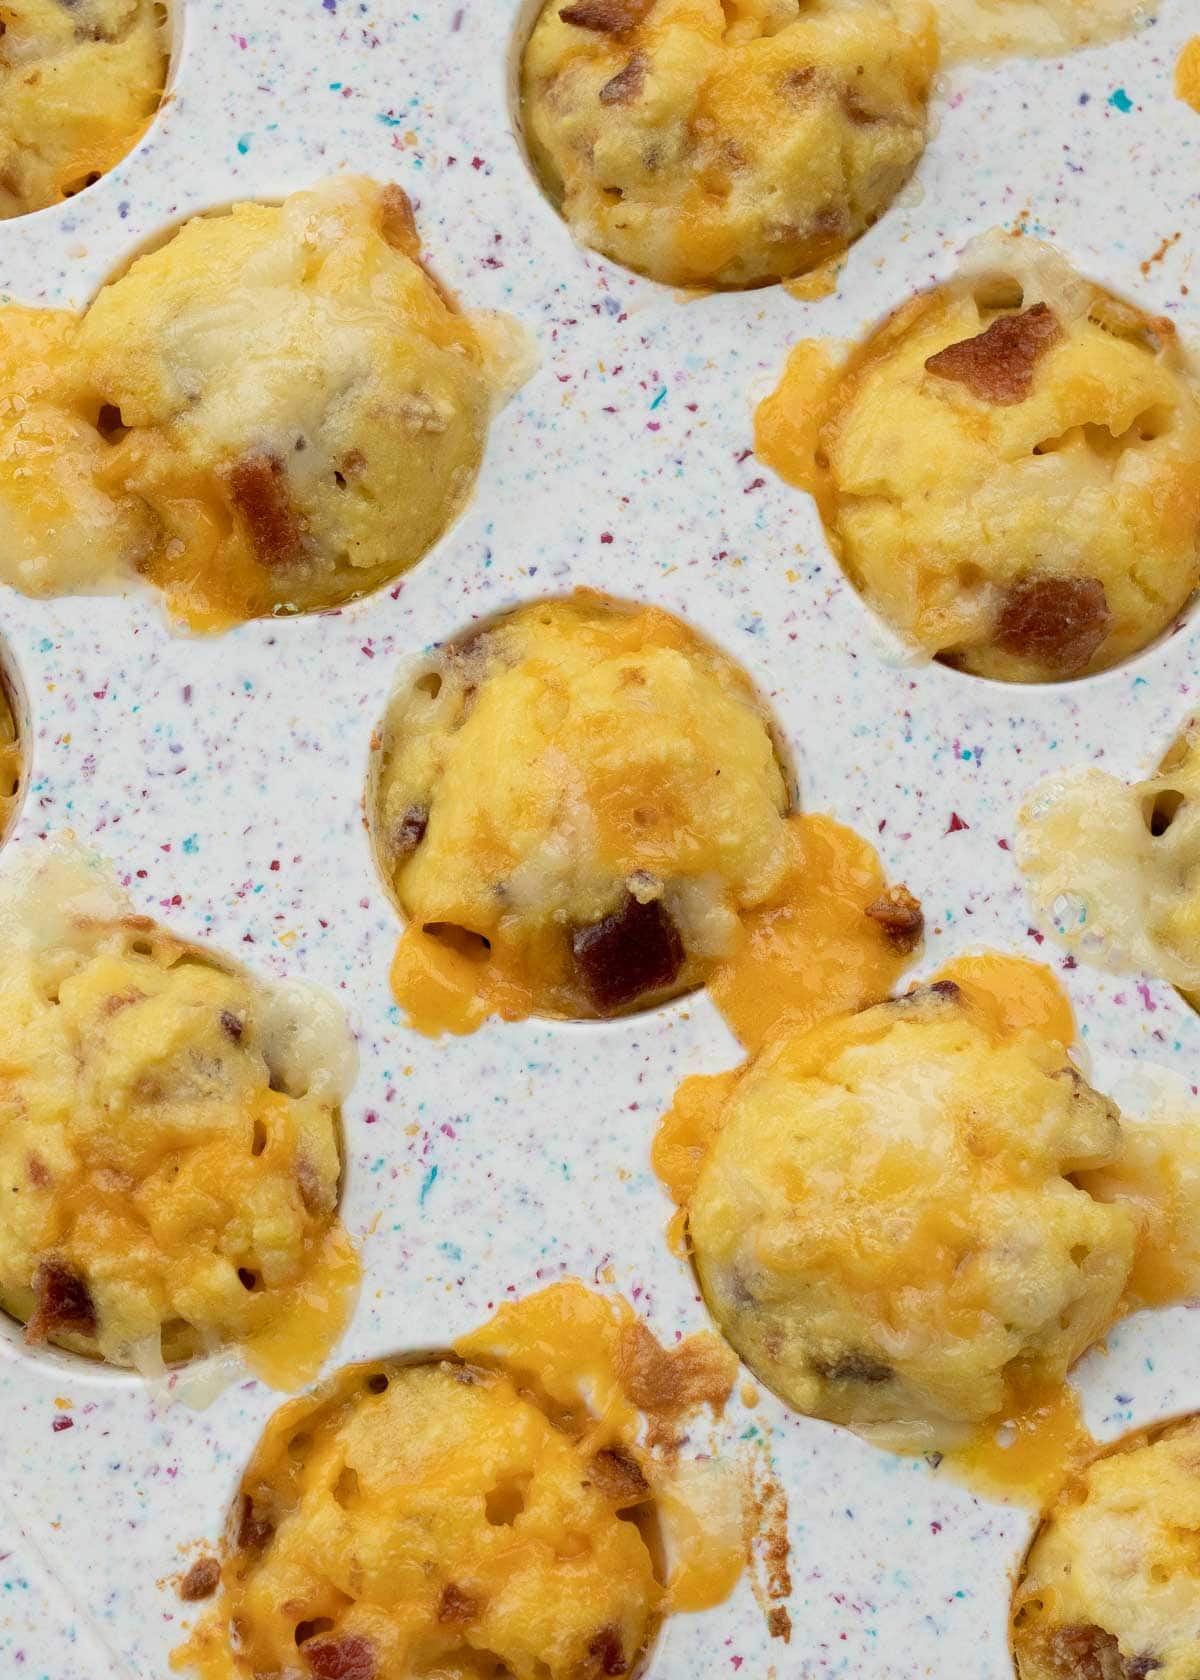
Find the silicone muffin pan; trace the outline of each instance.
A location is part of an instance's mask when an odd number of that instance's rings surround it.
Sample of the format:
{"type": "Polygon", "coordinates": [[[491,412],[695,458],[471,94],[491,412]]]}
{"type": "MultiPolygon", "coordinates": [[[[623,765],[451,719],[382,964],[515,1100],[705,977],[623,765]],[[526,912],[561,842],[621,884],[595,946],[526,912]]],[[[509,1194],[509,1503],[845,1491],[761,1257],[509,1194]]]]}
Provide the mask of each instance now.
{"type": "MultiPolygon", "coordinates": [[[[981,945],[1047,961],[1071,995],[1092,1083],[1137,1116],[1166,1081],[1191,1101],[1200,1021],[1170,985],[1076,966],[1035,923],[1014,853],[1019,806],[1042,777],[1095,764],[1131,781],[1150,774],[1194,705],[1200,626],[1193,603],[1170,632],[1124,665],[1076,681],[1017,687],[902,658],[831,556],[815,507],[754,457],[752,412],[800,338],[858,339],[913,291],[950,277],[966,242],[996,225],[1051,239],[1079,271],[1188,331],[1199,326],[1193,286],[1200,120],[1173,92],[1174,65],[1197,21],[1192,0],[1170,0],[1126,40],[1065,56],[954,68],[935,86],[933,134],[911,185],[847,255],[832,295],[807,303],[781,287],[685,298],[582,249],[543,195],[524,156],[515,107],[516,55],[537,9],[513,1],[175,0],[170,96],[139,146],[85,192],[0,231],[0,290],[15,302],[79,308],[130,258],[191,215],[247,199],[274,199],[345,170],[400,184],[412,199],[429,268],[467,307],[508,311],[535,337],[539,367],[496,421],[466,512],[407,576],[335,613],[253,621],[217,637],[174,635],[153,595],[0,600],[0,635],[27,761],[0,869],[65,828],[109,860],[139,910],[269,976],[315,981],[342,1001],[358,1038],[361,1072],[345,1104],[344,1222],[360,1245],[365,1279],[355,1318],[327,1366],[444,1348],[506,1302],[566,1276],[627,1295],[663,1342],[711,1324],[690,1269],[666,1244],[671,1203],[649,1167],[654,1128],[683,1076],[734,1066],[741,1054],[703,991],[607,1022],[491,1021],[471,1036],[425,1039],[404,1027],[388,984],[400,921],[378,872],[362,810],[373,737],[404,663],[515,604],[587,586],[675,612],[741,663],[773,712],[807,811],[828,811],[876,844],[888,875],[922,899],[928,932],[916,976],[981,945]]],[[[193,1614],[177,1593],[180,1573],[221,1535],[241,1475],[280,1396],[246,1378],[198,1408],[133,1375],[26,1342],[6,1319],[0,1329],[0,1674],[13,1680],[161,1680],[193,1614]]],[[[764,1556],[717,1611],[670,1618],[648,1658],[649,1680],[747,1677],[1010,1680],[1010,1590],[1037,1515],[975,1494],[931,1459],[892,1456],[740,1382],[706,1449],[751,1460],[788,1506],[790,1641],[772,1635],[762,1607],[764,1556]]],[[[1186,1307],[1129,1319],[1072,1375],[1100,1441],[1200,1406],[1200,1341],[1186,1307]]]]}

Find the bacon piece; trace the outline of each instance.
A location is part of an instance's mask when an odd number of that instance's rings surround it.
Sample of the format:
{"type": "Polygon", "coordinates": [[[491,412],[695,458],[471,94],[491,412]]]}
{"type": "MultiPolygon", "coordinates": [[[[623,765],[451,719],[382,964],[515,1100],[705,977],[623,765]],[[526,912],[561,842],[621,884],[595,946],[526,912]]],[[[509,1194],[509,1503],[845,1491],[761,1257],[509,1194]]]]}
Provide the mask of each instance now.
{"type": "Polygon", "coordinates": [[[27,1173],[30,1184],[35,1188],[46,1188],[52,1181],[50,1172],[37,1154],[30,1154],[27,1159],[27,1173]]]}
{"type": "Polygon", "coordinates": [[[480,1606],[476,1599],[451,1582],[444,1588],[439,1601],[437,1616],[438,1623],[468,1623],[479,1615],[480,1606]]]}
{"type": "Polygon", "coordinates": [[[259,1511],[252,1496],[244,1493],[237,1542],[239,1549],[255,1552],[263,1550],[275,1533],[275,1523],[270,1517],[259,1511]]]}
{"type": "Polygon", "coordinates": [[[610,1503],[617,1508],[640,1503],[649,1496],[649,1486],[635,1458],[621,1447],[613,1447],[599,1450],[592,1458],[589,1468],[588,1478],[592,1486],[610,1503]]]}
{"type": "Polygon", "coordinates": [[[39,1344],[56,1333],[65,1332],[94,1335],[97,1327],[95,1307],[86,1282],[60,1262],[47,1260],[40,1263],[34,1275],[35,1310],[26,1327],[26,1341],[39,1344]]]}
{"type": "Polygon", "coordinates": [[[374,1647],[368,1640],[358,1636],[349,1635],[315,1644],[310,1642],[302,1650],[309,1664],[312,1674],[319,1680],[375,1680],[377,1672],[374,1647]]]}
{"type": "Polygon", "coordinates": [[[1061,337],[1061,328],[1053,312],[1042,302],[1021,313],[998,316],[984,331],[971,338],[947,346],[927,359],[924,368],[933,375],[964,384],[977,399],[1002,407],[1022,402],[1030,395],[1035,367],[1044,353],[1061,337]]]}
{"type": "Polygon", "coordinates": [[[324,1183],[317,1170],[308,1158],[301,1155],[296,1162],[296,1176],[302,1202],[307,1212],[313,1216],[331,1214],[336,1204],[336,1192],[324,1183]]]}
{"type": "Polygon", "coordinates": [[[623,69],[602,86],[599,95],[600,103],[605,106],[630,104],[638,98],[644,85],[647,62],[645,55],[639,52],[633,55],[623,69]]]}
{"type": "Polygon", "coordinates": [[[1008,653],[1037,661],[1052,670],[1068,673],[1085,668],[1107,635],[1112,621],[1103,584],[1096,578],[1030,577],[1007,588],[993,637],[996,646],[1008,653]]]}
{"type": "Polygon", "coordinates": [[[831,1360],[813,1360],[814,1369],[825,1381],[858,1383],[870,1386],[878,1386],[893,1379],[895,1373],[891,1367],[871,1355],[861,1351],[852,1351],[840,1355],[831,1360]]]}
{"type": "Polygon", "coordinates": [[[1121,1655],[1117,1638],[1095,1624],[1060,1627],[1053,1630],[1047,1640],[1046,1655],[1058,1680],[1141,1680],[1162,1666],[1157,1659],[1147,1656],[1126,1659],[1121,1655]]]}
{"type": "Polygon", "coordinates": [[[396,183],[389,183],[383,187],[380,196],[380,222],[382,235],[388,244],[408,255],[415,256],[419,250],[419,238],[411,202],[405,191],[396,183]]]}
{"type": "Polygon", "coordinates": [[[221,1570],[217,1559],[207,1555],[196,1560],[188,1571],[179,1587],[179,1597],[186,1602],[197,1602],[209,1598],[215,1591],[220,1581],[221,1570]]]}
{"type": "Polygon", "coordinates": [[[244,1031],[244,1020],[234,1012],[226,1010],[220,1013],[220,1025],[225,1034],[232,1042],[237,1043],[241,1041],[244,1031]]]}
{"type": "Polygon", "coordinates": [[[899,953],[908,954],[915,950],[923,935],[924,918],[920,903],[904,885],[897,885],[887,889],[866,908],[865,914],[880,926],[890,946],[899,953]]]}
{"type": "Polygon", "coordinates": [[[423,840],[428,827],[429,811],[427,807],[413,805],[406,810],[394,834],[392,844],[395,855],[402,860],[414,854],[423,840]]]}
{"type": "Polygon", "coordinates": [[[658,899],[642,904],[629,893],[618,910],[594,925],[576,930],[571,939],[576,968],[591,1002],[602,1013],[612,1013],[645,993],[671,985],[684,964],[684,949],[676,926],[658,899]]]}
{"type": "Polygon", "coordinates": [[[605,34],[620,35],[638,27],[650,10],[654,0],[574,0],[574,3],[560,9],[559,16],[562,21],[573,26],[605,34]]]}
{"type": "Polygon", "coordinates": [[[612,1626],[601,1629],[588,1646],[588,1654],[596,1664],[596,1673],[611,1677],[623,1675],[628,1672],[629,1665],[625,1657],[622,1639],[619,1630],[612,1626]]]}
{"type": "Polygon", "coordinates": [[[246,527],[257,560],[270,567],[294,564],[302,553],[302,530],[289,496],[287,474],[278,456],[261,452],[242,458],[227,468],[225,473],[231,499],[246,527]]]}

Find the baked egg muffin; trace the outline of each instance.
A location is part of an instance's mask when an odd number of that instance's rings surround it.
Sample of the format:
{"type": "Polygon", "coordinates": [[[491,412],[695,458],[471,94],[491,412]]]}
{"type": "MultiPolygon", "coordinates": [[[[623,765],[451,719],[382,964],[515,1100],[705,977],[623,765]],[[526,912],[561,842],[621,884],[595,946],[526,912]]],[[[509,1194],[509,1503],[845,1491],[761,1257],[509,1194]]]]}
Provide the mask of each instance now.
{"type": "Polygon", "coordinates": [[[795,1409],[839,1423],[898,1451],[958,1448],[1017,1397],[1056,1383],[1116,1317],[1133,1259],[1139,1219],[1129,1207],[1102,1204],[1074,1184],[1072,1173],[1113,1160],[1122,1139],[1118,1112],[1084,1082],[1048,1022],[1027,1023],[977,988],[942,979],[896,1000],[795,1033],[784,1031],[738,1073],[685,1083],[663,1130],[703,1115],[697,1146],[682,1151],[693,1180],[685,1200],[688,1236],[701,1286],[718,1325],[751,1370],[795,1409]]]}
{"type": "Polygon", "coordinates": [[[276,1675],[308,1680],[387,1680],[391,1676],[428,1675],[451,1680],[594,1680],[639,1672],[655,1632],[679,1590],[694,1609],[725,1597],[744,1563],[745,1543],[735,1517],[730,1571],[717,1558],[728,1542],[715,1506],[698,1547],[709,1584],[696,1599],[680,1584],[699,1560],[667,1560],[671,1497],[687,1503],[674,1468],[679,1449],[651,1443],[647,1428],[725,1404],[737,1368],[729,1352],[706,1333],[664,1350],[624,1301],[607,1301],[572,1280],[502,1308],[493,1320],[456,1343],[456,1354],[419,1363],[387,1360],[349,1366],[317,1392],[284,1407],[271,1421],[242,1481],[222,1569],[205,1573],[210,1593],[221,1582],[221,1597],[174,1662],[214,1680],[276,1675]]]}
{"type": "Polygon", "coordinates": [[[1200,1674],[1200,1422],[1194,1417],[1130,1436],[1070,1479],[1043,1521],[1027,1557],[1014,1597],[1010,1633],[1019,1680],[1186,1680],[1200,1674]]]}
{"type": "Polygon", "coordinates": [[[0,11],[0,217],[10,218],[55,205],[95,182],[132,149],[148,127],[162,97],[168,65],[166,7],[157,0],[3,0],[0,11]]]}
{"type": "Polygon", "coordinates": [[[526,45],[521,66],[521,115],[531,160],[547,194],[581,242],[654,279],[678,286],[747,287],[798,275],[841,253],[884,212],[914,168],[925,145],[927,102],[938,55],[932,13],[925,0],[566,0],[546,0],[526,45]]]}
{"type": "Polygon", "coordinates": [[[0,891],[5,954],[0,992],[0,1306],[25,1326],[26,1338],[153,1374],[197,1354],[235,1346],[253,1371],[280,1386],[297,1386],[313,1374],[348,1316],[358,1275],[355,1255],[338,1219],[340,1101],[354,1078],[354,1052],[344,1020],[333,1002],[304,989],[264,986],[218,955],[188,944],[132,910],[100,865],[66,841],[55,841],[14,864],[0,891]]]}
{"type": "Polygon", "coordinates": [[[1171,982],[1193,999],[1200,991],[1200,719],[1191,718],[1164,758],[1156,775],[1131,785],[1095,768],[1079,770],[1041,782],[1021,810],[1017,854],[1039,914],[1060,941],[1085,960],[1120,971],[1149,973],[1171,982]]]}
{"type": "Polygon", "coordinates": [[[272,205],[251,202],[192,220],[103,289],[83,317],[16,309],[0,311],[0,373],[7,369],[7,402],[0,416],[0,533],[12,533],[0,560],[5,580],[35,595],[125,587],[142,577],[159,588],[172,615],[195,629],[219,629],[248,618],[330,608],[374,589],[414,565],[462,510],[480,465],[492,413],[531,369],[521,330],[502,317],[462,314],[423,267],[409,200],[399,188],[347,175],[272,205]]]}
{"type": "Polygon", "coordinates": [[[759,409],[759,452],[785,476],[813,492],[832,547],[852,583],[916,656],[935,657],[975,675],[1015,682],[1050,682],[1101,671],[1129,657],[1166,630],[1194,590],[1200,566],[1200,403],[1192,371],[1171,325],[1075,274],[1057,253],[1034,239],[997,235],[982,241],[957,278],[904,304],[837,368],[815,369],[811,346],[798,346],[780,389],[759,409]]]}
{"type": "Polygon", "coordinates": [[[654,1003],[698,985],[741,936],[739,912],[768,898],[788,871],[790,790],[765,710],[745,674],[729,658],[667,612],[584,592],[524,606],[420,661],[401,681],[380,731],[369,799],[380,865],[407,923],[393,970],[395,992],[416,1023],[430,1030],[470,1031],[493,1011],[511,1020],[535,1013],[572,1018],[605,1017],[654,1003]]]}

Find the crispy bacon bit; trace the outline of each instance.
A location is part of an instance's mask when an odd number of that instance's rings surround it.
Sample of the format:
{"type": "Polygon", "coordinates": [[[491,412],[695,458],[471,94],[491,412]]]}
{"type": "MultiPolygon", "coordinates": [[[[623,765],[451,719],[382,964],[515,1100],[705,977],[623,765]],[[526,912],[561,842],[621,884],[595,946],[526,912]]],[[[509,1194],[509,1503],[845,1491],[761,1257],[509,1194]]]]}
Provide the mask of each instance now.
{"type": "Polygon", "coordinates": [[[999,316],[984,331],[971,338],[947,346],[927,359],[924,368],[933,375],[966,385],[975,398],[1001,407],[1025,401],[1031,391],[1034,371],[1040,358],[1062,334],[1056,317],[1046,304],[1040,303],[1020,313],[999,316]]]}
{"type": "Polygon", "coordinates": [[[295,563],[302,553],[302,530],[290,500],[285,468],[277,456],[263,452],[243,457],[227,469],[225,474],[232,502],[245,524],[255,556],[266,566],[281,566],[295,563]]]}
{"type": "Polygon", "coordinates": [[[1096,578],[1030,577],[1007,589],[993,638],[996,645],[1007,653],[1036,660],[1052,670],[1067,673],[1085,668],[1109,632],[1111,617],[1103,584],[1096,578]]]}
{"type": "Polygon", "coordinates": [[[185,1575],[179,1587],[179,1597],[186,1602],[197,1602],[209,1598],[215,1591],[220,1581],[221,1569],[216,1557],[206,1556],[196,1560],[185,1575]]]}
{"type": "Polygon", "coordinates": [[[44,1261],[37,1267],[33,1281],[36,1303],[35,1310],[26,1327],[26,1340],[31,1343],[40,1343],[56,1333],[65,1332],[94,1335],[97,1324],[95,1307],[87,1285],[81,1277],[56,1261],[44,1261]]]}
{"type": "Polygon", "coordinates": [[[238,1548],[254,1553],[263,1550],[275,1533],[275,1525],[272,1519],[258,1510],[251,1495],[244,1493],[237,1540],[238,1548]]]}
{"type": "Polygon", "coordinates": [[[382,235],[388,244],[410,256],[415,255],[419,249],[419,238],[411,202],[403,189],[395,183],[389,183],[383,187],[380,197],[380,222],[382,235]]]}
{"type": "Polygon", "coordinates": [[[414,854],[423,840],[428,827],[429,811],[427,807],[413,805],[406,810],[393,837],[393,852],[400,859],[405,859],[414,854]]]}
{"type": "Polygon", "coordinates": [[[866,908],[865,914],[880,926],[889,945],[900,954],[908,954],[915,950],[922,938],[924,929],[924,918],[920,903],[904,885],[896,885],[887,889],[866,908]]]}
{"type": "Polygon", "coordinates": [[[303,1653],[309,1664],[312,1674],[319,1680],[375,1680],[377,1672],[374,1648],[369,1641],[359,1636],[349,1635],[315,1644],[305,1645],[303,1653]]]}
{"type": "Polygon", "coordinates": [[[844,113],[849,121],[856,126],[872,126],[884,120],[880,113],[871,109],[863,103],[854,87],[850,85],[841,91],[840,102],[844,113]]]}
{"type": "Polygon", "coordinates": [[[621,1676],[629,1671],[619,1630],[613,1627],[605,1627],[589,1643],[588,1654],[596,1663],[596,1672],[605,1676],[621,1676]]]}
{"type": "Polygon", "coordinates": [[[813,1360],[813,1367],[825,1381],[857,1383],[876,1387],[891,1380],[895,1374],[891,1366],[862,1351],[850,1351],[831,1360],[813,1360]]]}
{"type": "Polygon", "coordinates": [[[676,926],[658,899],[643,904],[628,893],[620,909],[592,926],[576,930],[572,937],[572,951],[579,975],[592,1004],[602,1013],[611,1013],[637,999],[642,994],[669,986],[677,977],[684,962],[684,948],[676,926]]]}
{"type": "Polygon", "coordinates": [[[27,1159],[27,1174],[30,1184],[35,1188],[46,1188],[51,1182],[51,1174],[39,1157],[35,1154],[30,1154],[27,1159]]]}
{"type": "Polygon", "coordinates": [[[592,1457],[588,1477],[589,1481],[602,1497],[618,1509],[644,1501],[649,1494],[649,1486],[635,1458],[621,1447],[601,1449],[592,1457]]]}
{"type": "Polygon", "coordinates": [[[620,35],[638,27],[650,10],[654,0],[575,0],[572,4],[560,9],[559,18],[567,24],[605,34],[620,35]]]}
{"type": "Polygon", "coordinates": [[[643,53],[638,52],[631,57],[625,67],[604,84],[599,93],[600,103],[604,106],[630,104],[638,98],[643,88],[648,61],[643,53]]]}
{"type": "Polygon", "coordinates": [[[228,1038],[235,1043],[241,1042],[244,1031],[244,1020],[234,1012],[226,1010],[220,1013],[220,1026],[228,1038]]]}
{"type": "Polygon", "coordinates": [[[782,1639],[784,1643],[790,1642],[792,1628],[790,1616],[787,1610],[781,1606],[776,1606],[769,1611],[767,1622],[769,1635],[773,1638],[782,1639]]]}
{"type": "Polygon", "coordinates": [[[1116,1638],[1095,1624],[1058,1627],[1048,1636],[1046,1652],[1054,1674],[1061,1680],[1140,1680],[1162,1666],[1157,1659],[1147,1656],[1124,1659],[1116,1638]]]}
{"type": "Polygon", "coordinates": [[[891,1000],[887,1007],[908,1010],[935,1007],[957,1006],[962,1000],[962,990],[955,981],[939,980],[926,985],[915,986],[898,998],[891,1000]]]}
{"type": "Polygon", "coordinates": [[[102,1012],[105,1017],[111,1017],[143,1000],[145,994],[137,990],[132,990],[123,994],[111,994],[103,1001],[102,1012]]]}
{"type": "Polygon", "coordinates": [[[476,1599],[451,1582],[443,1590],[438,1607],[437,1618],[440,1623],[468,1623],[479,1615],[480,1605],[476,1599]]]}

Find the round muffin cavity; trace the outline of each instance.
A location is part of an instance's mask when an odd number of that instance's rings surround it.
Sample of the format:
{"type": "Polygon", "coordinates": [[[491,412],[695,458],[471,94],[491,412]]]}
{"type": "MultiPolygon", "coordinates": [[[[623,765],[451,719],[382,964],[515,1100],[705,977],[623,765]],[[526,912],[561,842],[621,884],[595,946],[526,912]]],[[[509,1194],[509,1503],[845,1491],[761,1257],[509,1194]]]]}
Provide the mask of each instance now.
{"type": "Polygon", "coordinates": [[[1200,992],[1200,720],[1192,718],[1166,754],[1156,774],[1132,785],[1094,767],[1050,779],[1037,787],[1021,811],[1018,857],[1041,915],[1060,941],[1086,960],[1124,972],[1145,971],[1172,982],[1193,1001],[1200,992]]]}
{"type": "Polygon", "coordinates": [[[5,957],[0,996],[0,1306],[25,1325],[29,1343],[47,1343],[153,1374],[169,1363],[231,1344],[239,1346],[264,1377],[310,1376],[340,1328],[338,1301],[351,1296],[358,1266],[336,1215],[340,1171],[339,1102],[353,1075],[353,1054],[343,1020],[333,1004],[315,996],[268,990],[220,958],[185,943],[129,908],[94,862],[66,845],[55,845],[29,867],[16,867],[4,886],[5,957]]]}
{"type": "MultiPolygon", "coordinates": [[[[856,351],[815,400],[802,362],[792,397],[808,420],[794,476],[815,494],[831,542],[852,584],[915,651],[984,677],[1017,682],[1051,682],[1104,670],[1134,654],[1166,630],[1192,593],[1200,566],[1200,404],[1191,371],[1170,325],[1076,275],[1054,251],[1034,240],[996,235],[981,244],[958,278],[905,304],[856,351]]],[[[787,379],[767,413],[787,408],[787,379]]]]}
{"type": "Polygon", "coordinates": [[[3,668],[2,651],[0,647],[0,841],[4,838],[16,814],[20,799],[23,770],[23,753],[17,712],[8,678],[3,668]]]}
{"type": "Polygon", "coordinates": [[[1116,1110],[1083,1081],[1058,1042],[1039,1029],[1020,1028],[950,981],[801,1033],[782,1034],[737,1077],[728,1076],[714,1137],[690,1201],[688,1228],[701,1285],[719,1326],[750,1368],[789,1404],[904,1451],[957,1447],[1015,1398],[1054,1383],[1115,1318],[1132,1262],[1138,1222],[1129,1208],[1101,1204],[1070,1181],[1072,1172],[1113,1159],[1122,1134],[1116,1110]]]}
{"type": "Polygon", "coordinates": [[[385,717],[371,801],[380,863],[408,923],[392,974],[398,995],[417,1021],[435,1029],[470,1030],[494,1010],[511,1020],[533,1013],[575,1018],[612,1016],[696,987],[741,938],[739,911],[763,901],[787,873],[789,791],[765,711],[743,671],[668,613],[582,593],[523,607],[423,662],[400,686],[385,717]]]}
{"type": "Polygon", "coordinates": [[[10,218],[55,205],[95,182],[134,147],[156,112],[163,92],[168,63],[166,7],[156,0],[4,0],[0,17],[0,218],[10,218]]]}
{"type": "Polygon", "coordinates": [[[351,1366],[314,1397],[288,1405],[271,1423],[243,1481],[235,1552],[225,1567],[227,1622],[237,1628],[235,1673],[380,1680],[391,1675],[436,1674],[450,1680],[594,1680],[633,1673],[652,1636],[662,1599],[652,1556],[650,1490],[635,1451],[587,1441],[504,1374],[449,1362],[351,1366]]]}
{"type": "Polygon", "coordinates": [[[247,618],[328,608],[372,590],[414,565],[460,512],[475,481],[493,411],[530,370],[525,336],[505,318],[462,314],[423,268],[411,208],[401,189],[343,176],[274,204],[248,203],[191,221],[102,290],[82,319],[41,311],[0,310],[0,361],[23,399],[0,423],[0,528],[7,538],[0,561],[6,579],[31,595],[128,587],[143,577],[163,591],[170,612],[196,629],[218,629],[247,618]]]}
{"type": "Polygon", "coordinates": [[[1048,1512],[1029,1551],[1014,1597],[1011,1630],[1013,1652],[1019,1680],[1191,1680],[1200,1670],[1200,1421],[1193,1417],[1128,1437],[1071,1478],[1048,1512]]]}
{"type": "Polygon", "coordinates": [[[523,53],[520,108],[531,159],[546,191],[580,240],[628,267],[674,286],[746,287],[800,274],[843,252],[885,210],[910,174],[925,145],[927,100],[938,53],[930,8],[920,0],[547,0],[523,53]]]}

